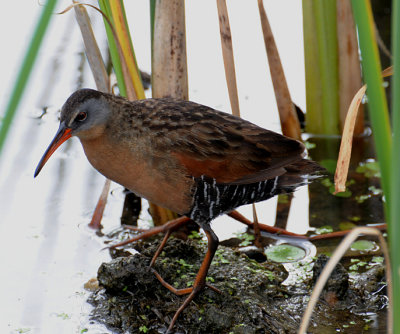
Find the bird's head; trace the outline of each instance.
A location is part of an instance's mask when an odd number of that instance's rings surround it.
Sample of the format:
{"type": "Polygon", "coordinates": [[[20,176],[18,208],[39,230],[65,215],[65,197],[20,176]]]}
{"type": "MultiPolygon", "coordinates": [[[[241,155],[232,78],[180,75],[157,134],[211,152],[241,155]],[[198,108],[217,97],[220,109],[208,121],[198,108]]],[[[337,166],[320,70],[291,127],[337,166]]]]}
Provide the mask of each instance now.
{"type": "Polygon", "coordinates": [[[111,111],[110,107],[107,101],[106,95],[98,91],[89,89],[82,89],[73,93],[64,104],[61,110],[60,123],[58,131],[41,159],[35,171],[34,177],[37,176],[47,161],[60,145],[73,136],[76,136],[83,140],[93,139],[102,135],[106,126],[107,121],[110,117],[111,111]]]}

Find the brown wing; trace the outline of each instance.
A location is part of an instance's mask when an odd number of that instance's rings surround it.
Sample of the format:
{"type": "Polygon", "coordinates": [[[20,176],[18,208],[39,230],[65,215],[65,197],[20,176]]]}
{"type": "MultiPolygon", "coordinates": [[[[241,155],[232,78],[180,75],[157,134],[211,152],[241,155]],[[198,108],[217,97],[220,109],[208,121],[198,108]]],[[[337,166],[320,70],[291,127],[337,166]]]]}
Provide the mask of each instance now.
{"type": "Polygon", "coordinates": [[[160,151],[175,156],[179,163],[185,167],[189,175],[196,177],[203,175],[213,178],[220,183],[233,183],[242,184],[260,181],[280,175],[286,172],[284,167],[302,159],[304,148],[303,144],[297,141],[268,130],[264,129],[244,120],[192,102],[169,100],[162,99],[163,107],[158,110],[158,108],[148,116],[149,126],[157,134],[153,138],[153,143],[160,151]],[[158,120],[151,123],[151,119],[158,120]]]}

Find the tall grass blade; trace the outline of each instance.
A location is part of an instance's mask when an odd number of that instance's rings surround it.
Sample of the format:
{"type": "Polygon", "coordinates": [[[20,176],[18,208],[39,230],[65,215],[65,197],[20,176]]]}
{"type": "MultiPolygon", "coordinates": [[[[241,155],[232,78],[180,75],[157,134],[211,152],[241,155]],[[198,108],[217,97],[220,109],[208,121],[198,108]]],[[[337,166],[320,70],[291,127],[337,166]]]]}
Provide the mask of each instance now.
{"type": "Polygon", "coordinates": [[[56,4],[58,0],[48,0],[42,10],[41,15],[37,23],[34,33],[23,61],[11,94],[11,96],[8,102],[4,116],[1,123],[0,134],[0,154],[3,147],[11,124],[22,96],[38,53],[42,41],[45,34],[56,4]]]}
{"type": "MultiPolygon", "coordinates": [[[[399,168],[400,164],[399,151],[395,151],[398,147],[399,143],[393,143],[391,129],[389,119],[388,107],[380,73],[381,66],[376,41],[374,24],[370,2],[366,0],[352,0],[352,5],[354,17],[357,25],[362,61],[362,67],[365,80],[367,87],[368,105],[377,156],[381,171],[381,181],[383,190],[385,197],[385,213],[388,224],[389,244],[391,252],[391,259],[393,266],[393,294],[394,298],[391,298],[391,302],[394,308],[394,315],[400,314],[400,284],[399,277],[400,273],[399,246],[398,238],[400,237],[399,230],[399,201],[400,197],[399,188],[399,168]]],[[[393,115],[394,139],[399,141],[399,129],[400,129],[398,112],[399,104],[397,95],[399,87],[396,75],[396,65],[399,61],[395,55],[393,86],[393,115]]],[[[398,48],[397,44],[398,26],[397,14],[394,12],[394,25],[392,28],[392,34],[394,41],[394,49],[398,48]]],[[[397,315],[394,319],[394,333],[400,333],[400,320],[397,315]]],[[[395,10],[399,10],[398,5],[395,4],[395,10]]],[[[395,54],[399,57],[399,53],[395,54]]]]}
{"type": "MultiPolygon", "coordinates": [[[[127,22],[125,15],[125,12],[122,0],[114,0],[109,2],[113,20],[114,25],[121,47],[123,55],[127,64],[130,77],[130,81],[134,84],[133,85],[137,99],[144,99],[145,97],[144,91],[134,52],[127,22]]],[[[125,83],[127,79],[126,77],[125,83]]]]}
{"type": "Polygon", "coordinates": [[[156,4],[156,0],[149,0],[150,2],[150,27],[151,45],[151,55],[153,55],[153,49],[154,31],[155,11],[156,4]]]}
{"type": "MultiPolygon", "coordinates": [[[[121,62],[120,62],[118,49],[114,38],[112,30],[105,18],[104,23],[107,36],[112,65],[117,79],[119,91],[121,96],[127,97],[127,91],[124,78],[121,62]]],[[[112,17],[111,10],[109,4],[107,0],[98,0],[99,5],[102,12],[112,21],[112,17]]]]}
{"type": "MultiPolygon", "coordinates": [[[[400,224],[400,144],[400,54],[400,0],[394,0],[392,11],[392,46],[394,73],[392,80],[392,113],[393,135],[392,162],[390,180],[392,201],[390,217],[391,221],[388,227],[389,243],[391,254],[391,262],[393,270],[393,288],[394,292],[392,301],[394,314],[399,315],[400,313],[400,224]]],[[[394,333],[400,333],[400,317],[396,316],[394,319],[394,333]]]]}
{"type": "Polygon", "coordinates": [[[338,86],[337,32],[336,31],[336,0],[327,0],[321,1],[307,0],[303,0],[303,16],[304,38],[306,81],[306,93],[307,117],[306,130],[311,133],[318,134],[339,134],[339,109],[338,86]]]}
{"type": "Polygon", "coordinates": [[[380,60],[375,39],[374,25],[371,7],[368,0],[352,0],[353,14],[357,25],[358,31],[362,62],[362,68],[364,76],[364,80],[367,85],[368,106],[377,154],[377,157],[380,165],[382,178],[382,185],[386,201],[386,214],[390,214],[388,208],[391,202],[390,183],[391,154],[392,150],[392,140],[389,119],[388,107],[382,81],[380,60]]]}

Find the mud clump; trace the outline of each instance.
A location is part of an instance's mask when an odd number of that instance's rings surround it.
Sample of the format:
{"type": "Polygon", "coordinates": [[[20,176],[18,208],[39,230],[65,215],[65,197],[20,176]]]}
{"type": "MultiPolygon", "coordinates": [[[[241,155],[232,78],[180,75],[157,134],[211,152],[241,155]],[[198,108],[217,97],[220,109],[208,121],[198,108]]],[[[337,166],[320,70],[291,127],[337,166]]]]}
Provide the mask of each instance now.
{"type": "MultiPolygon", "coordinates": [[[[312,289],[312,277],[308,282],[293,286],[282,285],[288,274],[283,265],[269,262],[258,263],[241,252],[220,245],[209,271],[207,282],[220,290],[221,294],[207,288],[191,302],[179,317],[173,331],[179,333],[296,333],[312,289]]],[[[135,247],[140,253],[122,257],[115,253],[116,258],[108,263],[103,263],[98,270],[99,289],[88,300],[94,307],[91,318],[104,324],[115,333],[165,333],[175,312],[184,300],[186,296],[177,296],[161,285],[148,265],[158,245],[158,241],[152,242],[139,242],[135,247]]],[[[203,241],[170,239],[153,267],[168,283],[177,288],[186,288],[192,285],[206,250],[206,245],[203,241]]],[[[364,319],[348,309],[350,300],[353,307],[363,305],[363,313],[369,306],[365,306],[366,290],[362,291],[350,284],[339,289],[341,299],[332,304],[321,298],[315,311],[308,333],[323,333],[324,329],[340,328],[344,321],[352,324],[352,329],[361,333],[365,325],[364,319]]],[[[382,309],[385,305],[380,305],[377,309],[382,309]]]]}

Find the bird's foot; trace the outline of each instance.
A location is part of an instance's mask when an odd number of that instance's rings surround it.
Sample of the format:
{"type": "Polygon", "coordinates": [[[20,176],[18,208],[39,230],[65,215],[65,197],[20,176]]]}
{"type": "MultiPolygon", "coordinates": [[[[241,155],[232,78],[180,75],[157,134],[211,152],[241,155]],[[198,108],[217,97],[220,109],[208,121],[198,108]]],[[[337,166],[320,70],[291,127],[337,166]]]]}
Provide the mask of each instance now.
{"type": "Polygon", "coordinates": [[[175,313],[173,319],[172,319],[168,328],[166,334],[170,333],[176,322],[179,316],[182,312],[189,304],[194,298],[202,289],[200,286],[199,288],[193,287],[192,290],[189,295],[185,300],[183,303],[175,313]]]}
{"type": "MultiPolygon", "coordinates": [[[[164,280],[158,272],[153,268],[151,268],[154,274],[161,284],[173,293],[180,296],[183,295],[191,293],[193,291],[194,287],[187,288],[183,289],[177,289],[164,280]]],[[[206,287],[222,295],[222,291],[215,287],[205,282],[204,286],[199,287],[200,291],[203,287],[206,287]]]]}

